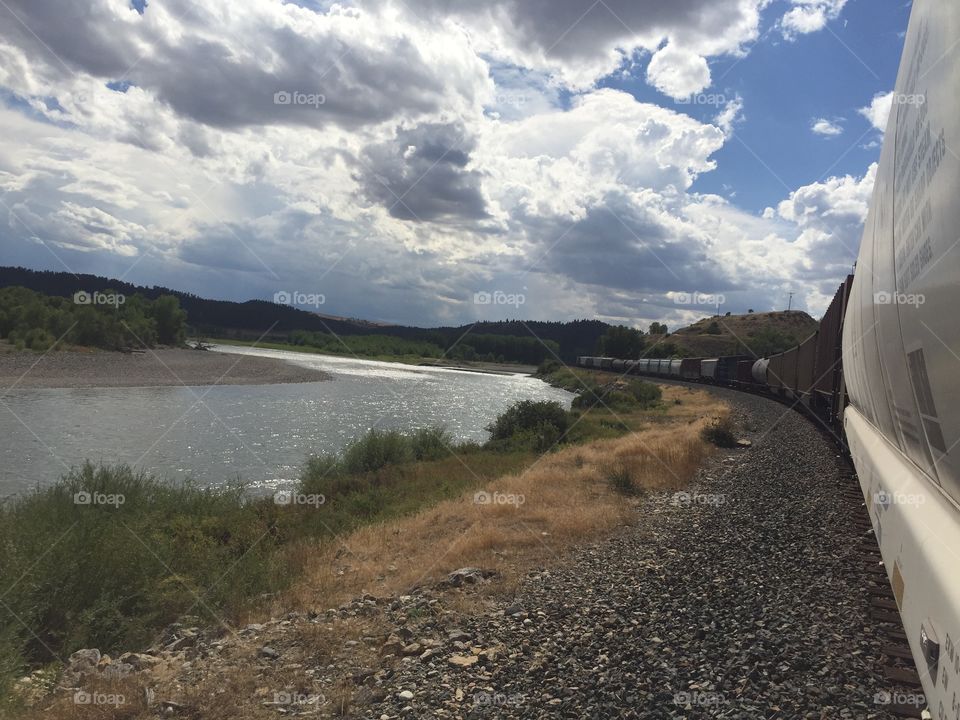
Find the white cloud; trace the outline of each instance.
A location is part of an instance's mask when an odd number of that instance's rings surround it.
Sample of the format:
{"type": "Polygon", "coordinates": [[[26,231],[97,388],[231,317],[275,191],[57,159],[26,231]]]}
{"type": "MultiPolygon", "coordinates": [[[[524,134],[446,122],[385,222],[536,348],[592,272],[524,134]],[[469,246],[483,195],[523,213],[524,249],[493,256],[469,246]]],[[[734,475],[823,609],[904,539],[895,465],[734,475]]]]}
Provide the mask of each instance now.
{"type": "Polygon", "coordinates": [[[790,0],[793,7],[785,13],[780,22],[782,32],[786,38],[793,39],[802,34],[808,34],[822,30],[831,21],[838,18],[848,0],[790,0]]]}
{"type": "Polygon", "coordinates": [[[823,118],[813,119],[811,126],[811,131],[816,134],[831,137],[840,136],[843,132],[843,128],[837,119],[833,121],[823,118]]]}
{"type": "Polygon", "coordinates": [[[744,54],[747,46],[759,37],[760,12],[771,0],[690,0],[680,3],[657,0],[609,0],[591,5],[577,0],[493,0],[481,3],[470,0],[370,0],[390,8],[395,14],[413,16],[424,24],[434,24],[438,18],[451,18],[466,29],[476,49],[506,62],[551,73],[571,89],[586,89],[639,54],[652,53],[661,57],[650,77],[672,92],[690,93],[678,87],[705,87],[703,80],[710,81],[705,59],[712,57],[744,54]],[[680,62],[683,67],[673,72],[667,62],[680,62]],[[660,49],[666,44],[670,49],[666,56],[660,49]]]}
{"type": "Polygon", "coordinates": [[[869,106],[860,109],[858,112],[863,116],[878,130],[882,133],[885,131],[892,108],[894,92],[880,93],[874,96],[869,106]]]}
{"type": "Polygon", "coordinates": [[[0,25],[0,84],[15,97],[14,108],[0,109],[0,195],[7,207],[0,230],[4,251],[30,265],[51,266],[51,252],[76,271],[123,275],[137,262],[128,280],[175,285],[204,295],[244,299],[295,286],[325,293],[332,313],[415,323],[463,322],[483,310],[470,302],[473,292],[494,286],[525,293],[524,316],[548,319],[594,315],[621,322],[686,319],[670,292],[724,292],[739,309],[773,307],[798,273],[822,285],[835,281],[858,221],[866,179],[842,178],[802,188],[762,218],[737,208],[728,199],[692,191],[697,178],[716,169],[716,156],[743,117],[743,98],[735,95],[709,123],[592,83],[629,57],[638,73],[649,51],[648,80],[674,98],[698,92],[710,84],[709,57],[746,52],[766,0],[690,0],[690,9],[651,0],[607,0],[574,25],[584,7],[569,0],[477,3],[441,0],[409,0],[423,20],[392,0],[317,13],[290,3],[250,0],[225,6],[185,6],[186,0],[150,5],[142,16],[115,0],[97,0],[76,18],[55,12],[52,0],[17,1],[16,9],[56,56],[20,27],[0,25]],[[274,105],[274,91],[324,92],[325,103],[274,105]],[[105,86],[125,75],[134,84],[121,92],[105,86]],[[808,261],[817,252],[824,258],[822,270],[808,261]]]}
{"type": "Polygon", "coordinates": [[[678,99],[700,92],[711,84],[711,75],[706,59],[693,52],[679,48],[669,43],[653,54],[647,69],[647,79],[649,83],[668,96],[678,99]]]}
{"type": "Polygon", "coordinates": [[[716,124],[722,129],[725,135],[730,136],[733,132],[734,126],[745,119],[743,112],[744,103],[741,95],[737,95],[726,103],[715,119],[716,124]]]}

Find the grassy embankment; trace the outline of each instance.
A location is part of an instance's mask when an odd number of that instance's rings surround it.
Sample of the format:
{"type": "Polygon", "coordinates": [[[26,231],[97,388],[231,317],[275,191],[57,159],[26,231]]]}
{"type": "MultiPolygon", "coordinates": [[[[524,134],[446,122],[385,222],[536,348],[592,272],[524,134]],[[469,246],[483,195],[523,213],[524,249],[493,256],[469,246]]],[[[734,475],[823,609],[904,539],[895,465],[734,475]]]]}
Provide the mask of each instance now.
{"type": "Polygon", "coordinates": [[[653,386],[640,380],[617,381],[586,371],[555,370],[548,379],[556,383],[582,382],[588,386],[568,414],[554,403],[519,403],[492,424],[489,443],[454,446],[443,431],[426,429],[410,435],[373,432],[336,456],[314,457],[306,464],[294,503],[278,504],[271,498],[250,500],[238,486],[220,491],[169,485],[123,468],[84,468],[0,509],[0,564],[4,577],[0,632],[0,683],[8,682],[30,667],[54,661],[83,646],[115,652],[148,647],[163,627],[186,616],[196,623],[240,622],[272,611],[331,607],[363,590],[379,594],[398,592],[463,565],[475,565],[500,571],[506,588],[532,564],[550,561],[570,543],[601,535],[625,520],[637,494],[649,489],[678,487],[686,483],[709,450],[700,433],[725,411],[701,391],[653,386]],[[77,504],[78,493],[87,493],[92,503],[77,504]],[[476,502],[476,491],[486,492],[489,502],[476,502]],[[123,496],[123,504],[109,504],[112,496],[123,496]],[[599,396],[614,412],[595,402],[599,396]]]}

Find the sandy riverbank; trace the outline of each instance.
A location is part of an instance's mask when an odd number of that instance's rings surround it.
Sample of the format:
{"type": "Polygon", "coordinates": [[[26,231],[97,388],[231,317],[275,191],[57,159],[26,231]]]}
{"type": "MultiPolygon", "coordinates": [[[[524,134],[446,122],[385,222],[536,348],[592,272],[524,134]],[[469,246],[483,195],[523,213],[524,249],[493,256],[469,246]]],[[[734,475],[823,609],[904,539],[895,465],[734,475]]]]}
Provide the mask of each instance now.
{"type": "Polygon", "coordinates": [[[278,359],[182,349],[159,349],[140,354],[98,351],[82,352],[53,352],[43,355],[27,352],[0,352],[0,389],[17,388],[64,388],[229,385],[249,385],[325,381],[331,376],[320,371],[301,367],[278,359]]]}

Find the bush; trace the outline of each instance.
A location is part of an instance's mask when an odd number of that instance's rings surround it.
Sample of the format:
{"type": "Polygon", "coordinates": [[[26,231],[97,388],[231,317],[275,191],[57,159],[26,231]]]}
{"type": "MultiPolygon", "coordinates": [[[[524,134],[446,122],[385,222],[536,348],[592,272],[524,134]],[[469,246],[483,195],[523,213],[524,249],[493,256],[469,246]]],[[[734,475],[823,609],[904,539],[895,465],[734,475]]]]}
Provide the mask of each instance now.
{"type": "Polygon", "coordinates": [[[537,375],[548,375],[563,369],[564,365],[560,362],[554,359],[547,359],[540,364],[537,369],[537,375]]]}
{"type": "Polygon", "coordinates": [[[431,427],[417,429],[410,437],[412,454],[416,460],[438,460],[446,457],[451,453],[454,442],[452,437],[444,428],[431,427]]]}
{"type": "Polygon", "coordinates": [[[346,447],[342,455],[341,466],[345,474],[360,474],[377,470],[387,465],[413,461],[414,457],[411,439],[395,429],[381,431],[373,429],[366,434],[346,447]]]}
{"type": "Polygon", "coordinates": [[[256,504],[247,502],[242,487],[202,490],[187,484],[169,485],[124,467],[98,468],[89,464],[73,471],[53,485],[17,499],[0,510],[0,566],[11,584],[3,603],[37,634],[0,631],[0,675],[16,669],[21,657],[33,663],[46,662],[86,646],[109,650],[141,648],[155,640],[157,632],[189,610],[212,621],[217,614],[239,610],[252,597],[281,588],[284,581],[273,561],[275,542],[271,524],[262,516],[256,504]],[[122,503],[96,500],[110,497],[123,499],[122,503]]]}
{"type": "MultiPolygon", "coordinates": [[[[309,457],[298,486],[298,492],[306,494],[321,494],[329,498],[346,495],[369,487],[369,483],[362,476],[392,465],[398,465],[415,461],[427,461],[443,459],[453,451],[455,444],[452,437],[444,428],[420,428],[408,435],[395,430],[371,430],[345,447],[340,455],[326,454],[309,457]]],[[[457,452],[470,451],[470,446],[456,447],[457,452]]]]}
{"type": "Polygon", "coordinates": [[[711,425],[703,429],[702,436],[706,441],[718,447],[725,448],[737,447],[737,441],[734,432],[735,429],[732,420],[728,417],[724,418],[716,419],[711,425]]]}
{"type": "Polygon", "coordinates": [[[493,447],[503,449],[531,448],[540,451],[549,449],[562,439],[569,426],[569,418],[567,413],[559,402],[525,400],[516,402],[487,427],[491,435],[488,444],[493,447]]]}
{"type": "Polygon", "coordinates": [[[662,397],[661,389],[657,385],[641,380],[631,380],[626,383],[622,382],[614,383],[604,386],[593,384],[589,385],[572,401],[572,407],[576,409],[588,409],[597,406],[602,409],[629,411],[640,409],[651,409],[657,406],[662,397]]]}
{"type": "Polygon", "coordinates": [[[615,491],[623,495],[635,495],[637,491],[632,475],[626,466],[620,464],[610,468],[607,472],[607,479],[615,491]]]}

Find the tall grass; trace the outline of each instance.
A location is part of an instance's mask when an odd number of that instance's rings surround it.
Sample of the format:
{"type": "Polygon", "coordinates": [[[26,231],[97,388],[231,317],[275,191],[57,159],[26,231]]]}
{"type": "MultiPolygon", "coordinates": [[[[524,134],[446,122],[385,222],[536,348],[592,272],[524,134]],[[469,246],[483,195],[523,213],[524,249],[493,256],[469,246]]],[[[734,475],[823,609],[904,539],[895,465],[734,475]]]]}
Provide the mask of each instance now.
{"type": "Polygon", "coordinates": [[[407,435],[394,431],[372,431],[346,447],[341,454],[309,458],[297,491],[325,495],[322,505],[277,504],[272,497],[250,498],[241,485],[206,490],[190,483],[172,485],[124,466],[98,467],[88,464],[63,476],[56,484],[14,500],[0,511],[0,691],[28,666],[63,658],[80,647],[97,647],[107,651],[142,649],[156,642],[159,630],[189,614],[210,625],[239,616],[260,597],[282,591],[297,573],[297,555],[278,552],[284,546],[348,531],[369,522],[390,517],[457,494],[483,480],[515,469],[530,459],[524,453],[478,455],[476,445],[457,446],[458,457],[472,452],[477,458],[469,468],[451,454],[455,443],[443,429],[424,428],[407,435]]]}
{"type": "Polygon", "coordinates": [[[156,631],[187,613],[214,621],[219,613],[232,611],[253,595],[279,588],[283,580],[273,559],[274,540],[270,525],[254,505],[244,502],[242,489],[206,490],[186,484],[168,485],[124,466],[100,469],[89,464],[64,476],[57,484],[18,499],[0,511],[0,559],[4,594],[0,606],[0,657],[7,679],[28,661],[34,664],[60,658],[81,647],[138,648],[152,644],[156,631]]]}

